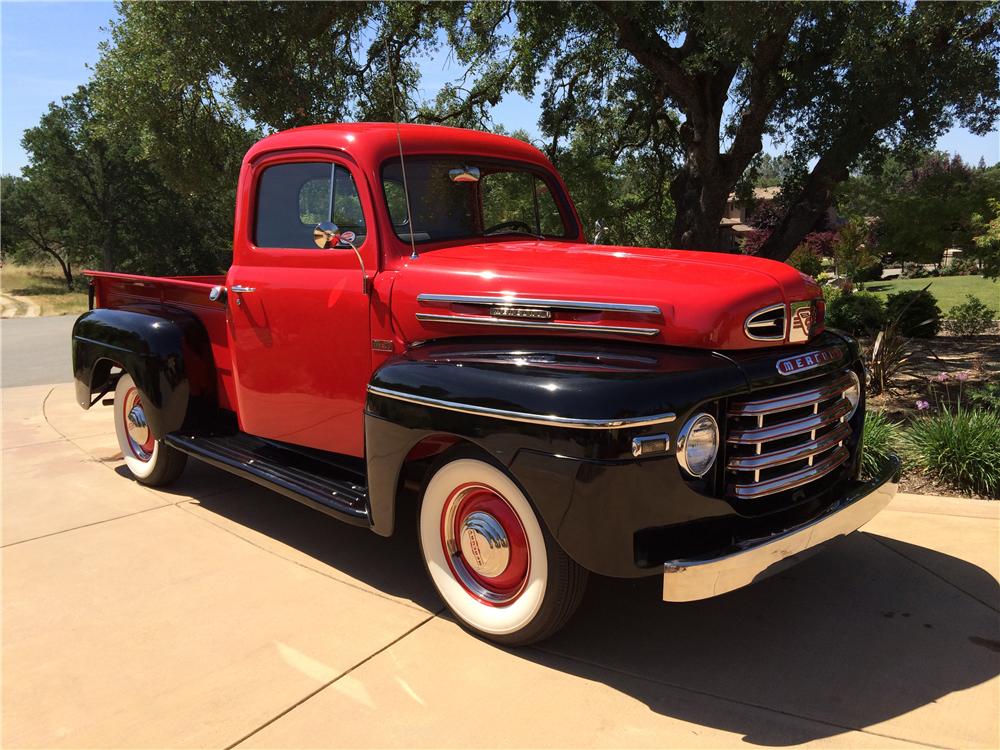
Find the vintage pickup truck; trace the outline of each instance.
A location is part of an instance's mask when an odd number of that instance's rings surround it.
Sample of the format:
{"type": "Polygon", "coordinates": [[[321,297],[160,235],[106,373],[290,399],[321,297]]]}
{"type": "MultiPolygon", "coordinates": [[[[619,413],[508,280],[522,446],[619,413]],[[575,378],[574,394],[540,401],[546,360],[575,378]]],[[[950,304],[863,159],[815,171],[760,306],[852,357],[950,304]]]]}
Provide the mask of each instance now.
{"type": "Polygon", "coordinates": [[[158,486],[174,480],[190,455],[386,537],[403,513],[413,512],[423,559],[436,590],[464,627],[509,646],[551,635],[568,620],[582,599],[588,571],[612,577],[662,576],[663,600],[688,601],[719,595],[772,574],[827,541],[854,531],[890,502],[900,467],[893,459],[865,481],[859,479],[865,375],[855,342],[823,327],[823,300],[816,284],[786,264],[727,254],[586,244],[579,217],[556,170],[537,149],[516,139],[445,127],[367,123],[308,127],[275,134],[252,146],[244,159],[238,185],[232,265],[225,276],[159,278],[91,271],[91,309],[74,324],[72,344],[77,396],[83,409],[113,397],[114,425],[126,465],[139,482],[158,486]]]}

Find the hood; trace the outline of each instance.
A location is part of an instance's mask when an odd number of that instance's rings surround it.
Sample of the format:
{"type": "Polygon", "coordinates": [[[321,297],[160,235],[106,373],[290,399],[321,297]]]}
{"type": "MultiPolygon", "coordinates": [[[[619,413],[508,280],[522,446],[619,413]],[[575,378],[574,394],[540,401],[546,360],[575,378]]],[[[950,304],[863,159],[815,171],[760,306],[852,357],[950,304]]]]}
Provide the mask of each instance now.
{"type": "Polygon", "coordinates": [[[805,304],[800,311],[789,310],[789,303],[822,299],[818,285],[786,264],[748,256],[692,251],[605,246],[548,241],[485,242],[429,250],[402,267],[393,286],[391,302],[394,327],[407,343],[458,336],[548,334],[608,338],[705,349],[753,349],[803,341],[787,322],[762,332],[770,338],[750,338],[743,327],[749,316],[770,307],[766,320],[797,315],[815,335],[822,331],[821,302],[818,311],[805,304]]]}

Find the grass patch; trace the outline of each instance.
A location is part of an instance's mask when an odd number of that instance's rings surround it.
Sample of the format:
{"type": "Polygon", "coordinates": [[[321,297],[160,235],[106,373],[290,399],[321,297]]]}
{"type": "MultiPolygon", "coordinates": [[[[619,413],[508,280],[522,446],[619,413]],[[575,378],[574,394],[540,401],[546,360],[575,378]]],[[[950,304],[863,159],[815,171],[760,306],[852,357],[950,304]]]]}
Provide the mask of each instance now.
{"type": "Polygon", "coordinates": [[[904,451],[911,462],[927,473],[960,489],[979,493],[994,498],[1000,496],[1000,414],[986,411],[964,411],[917,418],[907,428],[902,437],[904,451]]]}
{"type": "Polygon", "coordinates": [[[875,411],[868,411],[865,418],[863,439],[862,462],[862,474],[866,479],[872,478],[885,463],[890,455],[896,453],[900,438],[900,428],[892,422],[888,418],[883,412],[875,411]]]}
{"type": "MultiPolygon", "coordinates": [[[[75,290],[67,290],[64,278],[59,270],[49,267],[6,263],[0,271],[0,289],[4,294],[19,297],[38,305],[43,316],[81,313],[87,310],[88,301],[86,292],[75,290]]],[[[18,301],[17,306],[19,313],[23,313],[26,305],[18,301]]]]}
{"type": "Polygon", "coordinates": [[[930,283],[929,291],[936,298],[938,305],[943,311],[947,311],[954,306],[966,302],[966,295],[971,294],[979,298],[994,312],[995,316],[1000,317],[1000,282],[985,279],[983,276],[948,276],[868,282],[865,285],[865,290],[876,294],[884,299],[890,294],[901,291],[922,289],[930,283]]]}

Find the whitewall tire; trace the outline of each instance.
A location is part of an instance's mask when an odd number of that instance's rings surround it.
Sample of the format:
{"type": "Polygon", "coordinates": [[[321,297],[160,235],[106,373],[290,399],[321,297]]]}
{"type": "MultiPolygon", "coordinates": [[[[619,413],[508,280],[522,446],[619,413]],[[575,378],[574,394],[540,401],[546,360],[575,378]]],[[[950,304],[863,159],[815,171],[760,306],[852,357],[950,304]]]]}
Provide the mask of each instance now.
{"type": "Polygon", "coordinates": [[[478,634],[506,645],[522,645],[546,638],[564,625],[582,600],[587,574],[564,553],[538,519],[535,509],[514,481],[500,468],[477,458],[455,456],[439,465],[425,486],[419,512],[418,530],[422,555],[429,574],[441,598],[464,626],[478,634]]]}
{"type": "Polygon", "coordinates": [[[113,407],[116,434],[126,467],[140,483],[154,486],[167,484],[175,480],[182,472],[186,463],[186,455],[154,438],[146,422],[143,397],[131,376],[124,372],[119,379],[116,387],[113,407]]]}

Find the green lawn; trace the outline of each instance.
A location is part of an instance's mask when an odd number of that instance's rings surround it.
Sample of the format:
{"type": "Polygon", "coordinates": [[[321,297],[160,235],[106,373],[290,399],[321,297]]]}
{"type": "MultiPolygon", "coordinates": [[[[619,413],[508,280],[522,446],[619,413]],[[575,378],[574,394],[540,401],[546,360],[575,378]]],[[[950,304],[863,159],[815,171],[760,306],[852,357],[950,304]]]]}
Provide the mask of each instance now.
{"type": "Polygon", "coordinates": [[[933,277],[921,279],[903,279],[865,283],[865,290],[875,293],[884,298],[892,293],[906,290],[921,289],[930,284],[929,290],[936,298],[942,313],[947,314],[951,307],[966,301],[966,295],[973,294],[1000,315],[1000,283],[986,279],[981,276],[950,276],[948,277],[933,277]]]}

